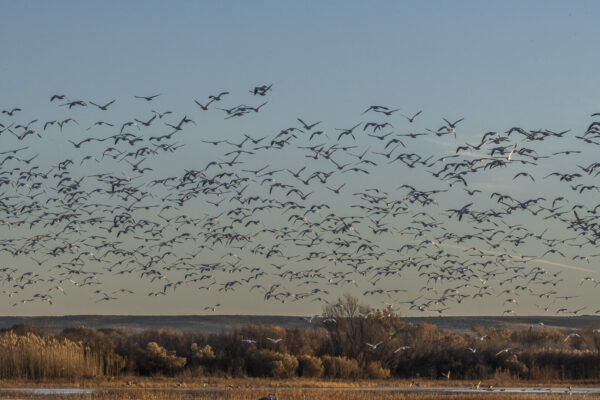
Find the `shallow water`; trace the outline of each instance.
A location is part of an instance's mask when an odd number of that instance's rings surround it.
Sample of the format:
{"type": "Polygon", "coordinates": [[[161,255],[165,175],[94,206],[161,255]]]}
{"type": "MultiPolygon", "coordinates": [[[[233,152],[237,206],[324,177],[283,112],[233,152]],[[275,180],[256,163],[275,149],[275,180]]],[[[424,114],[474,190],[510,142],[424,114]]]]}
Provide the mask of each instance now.
{"type": "Polygon", "coordinates": [[[0,392],[11,391],[25,392],[34,394],[47,395],[58,395],[81,394],[89,394],[99,389],[89,388],[32,388],[22,387],[20,388],[10,388],[0,389],[0,392]]]}

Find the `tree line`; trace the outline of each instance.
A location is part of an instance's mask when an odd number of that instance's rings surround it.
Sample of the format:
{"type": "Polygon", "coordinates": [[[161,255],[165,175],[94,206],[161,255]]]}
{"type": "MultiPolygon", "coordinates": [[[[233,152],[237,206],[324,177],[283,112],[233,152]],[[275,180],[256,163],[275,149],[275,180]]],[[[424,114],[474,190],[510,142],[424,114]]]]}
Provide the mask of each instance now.
{"type": "Polygon", "coordinates": [[[325,308],[322,316],[314,320],[311,328],[296,329],[259,325],[240,326],[221,333],[192,333],[169,330],[150,330],[134,333],[112,328],[95,329],[84,327],[73,327],[51,334],[31,325],[16,325],[0,332],[0,379],[68,378],[133,375],[257,377],[287,378],[296,377],[347,379],[372,378],[484,379],[503,377],[539,380],[562,379],[600,379],[600,333],[591,328],[571,333],[540,326],[533,326],[519,330],[473,327],[470,333],[460,334],[445,331],[427,323],[415,324],[407,323],[391,309],[376,310],[360,304],[356,298],[348,295],[325,308]]]}

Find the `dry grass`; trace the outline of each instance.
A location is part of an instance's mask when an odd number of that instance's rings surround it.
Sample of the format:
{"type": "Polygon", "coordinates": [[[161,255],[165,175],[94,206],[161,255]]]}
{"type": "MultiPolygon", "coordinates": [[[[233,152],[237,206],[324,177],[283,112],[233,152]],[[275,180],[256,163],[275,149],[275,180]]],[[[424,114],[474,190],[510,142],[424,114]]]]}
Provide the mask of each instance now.
{"type": "Polygon", "coordinates": [[[64,339],[58,339],[51,337],[41,337],[31,334],[24,336],[17,335],[12,332],[0,333],[0,379],[12,379],[16,378],[27,379],[80,378],[103,376],[107,366],[107,360],[91,351],[89,347],[79,342],[75,342],[64,339]]]}
{"type": "MultiPolygon", "coordinates": [[[[119,378],[103,377],[79,379],[40,379],[34,380],[22,379],[0,380],[0,388],[8,389],[19,387],[76,388],[94,388],[117,389],[123,388],[136,389],[155,389],[153,390],[176,388],[190,389],[213,388],[228,388],[254,390],[260,388],[277,387],[283,389],[305,389],[320,388],[335,389],[389,387],[423,387],[423,388],[444,386],[457,387],[472,387],[476,382],[469,380],[434,380],[420,379],[410,380],[400,379],[378,380],[337,380],[306,378],[278,379],[266,378],[229,378],[207,377],[201,378],[123,376],[119,378]]],[[[496,387],[521,387],[548,386],[557,387],[580,386],[598,386],[600,381],[596,380],[563,381],[557,380],[551,381],[495,380],[488,379],[481,381],[481,387],[492,385],[496,387]]]]}
{"type": "MultiPolygon", "coordinates": [[[[74,398],[86,400],[188,400],[192,399],[205,400],[214,399],[235,400],[258,399],[267,395],[267,390],[247,389],[237,390],[199,391],[188,391],[132,390],[105,391],[89,394],[79,395],[41,395],[19,392],[1,392],[2,398],[10,398],[47,400],[51,399],[64,400],[70,400],[74,398]]],[[[279,389],[277,393],[280,400],[367,400],[375,397],[379,400],[447,400],[470,399],[509,400],[526,400],[541,399],[539,394],[476,393],[470,394],[410,393],[395,391],[373,391],[321,390],[279,389]]],[[[553,394],[551,395],[544,395],[543,399],[564,399],[565,395],[553,394]]]]}

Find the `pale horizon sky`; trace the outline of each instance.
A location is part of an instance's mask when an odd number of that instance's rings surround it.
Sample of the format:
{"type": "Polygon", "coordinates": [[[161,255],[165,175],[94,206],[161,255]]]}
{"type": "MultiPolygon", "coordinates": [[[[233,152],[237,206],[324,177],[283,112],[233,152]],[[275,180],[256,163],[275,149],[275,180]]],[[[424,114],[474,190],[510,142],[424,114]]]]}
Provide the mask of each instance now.
{"type": "MultiPolygon", "coordinates": [[[[82,120],[80,131],[64,138],[84,140],[87,128],[99,115],[66,111],[47,101],[55,93],[66,93],[70,98],[101,102],[117,99],[108,116],[114,121],[151,117],[149,109],[173,110],[177,116],[189,115],[198,122],[196,135],[189,133],[180,156],[169,155],[160,166],[162,176],[178,174],[185,169],[204,167],[214,155],[212,146],[198,147],[201,139],[236,138],[244,132],[256,138],[284,129],[300,117],[308,121],[320,121],[332,139],[342,129],[367,120],[360,114],[371,104],[385,104],[409,115],[424,110],[414,127],[400,124],[404,119],[395,114],[396,133],[440,127],[444,116],[452,121],[463,117],[457,141],[430,137],[416,144],[416,151],[453,153],[458,144],[473,143],[487,131],[503,132],[516,125],[529,129],[571,130],[578,135],[589,126],[591,113],[600,112],[599,52],[595,49],[600,27],[596,21],[600,6],[596,1],[495,1],[373,1],[283,2],[109,1],[100,3],[71,1],[0,1],[0,46],[3,55],[0,64],[0,109],[23,107],[19,122],[36,118],[43,121],[75,115],[82,120]],[[262,103],[247,91],[261,84],[274,84],[266,107],[252,119],[224,121],[221,114],[203,114],[193,102],[224,90],[231,92],[227,105],[262,103]],[[132,96],[162,94],[150,104],[136,100],[132,96]]],[[[0,295],[0,315],[136,314],[141,315],[192,315],[208,313],[202,308],[220,303],[215,314],[309,315],[321,312],[321,302],[264,302],[258,292],[249,293],[249,286],[229,294],[184,287],[163,297],[148,297],[146,283],[137,276],[105,276],[109,289],[132,288],[137,294],[121,296],[118,302],[100,302],[91,294],[96,288],[65,287],[68,296],[55,295],[55,305],[36,302],[14,306],[14,302],[27,297],[0,295]]],[[[549,271],[567,276],[561,295],[580,294],[568,308],[587,307],[584,313],[594,313],[597,290],[579,283],[585,275],[600,278],[597,264],[562,259],[551,254],[539,262],[549,271]]],[[[556,181],[537,179],[535,188],[522,181],[510,180],[517,170],[509,169],[490,181],[474,176],[471,189],[508,190],[525,198],[540,191],[557,197],[562,190],[556,181]]],[[[41,165],[82,156],[66,140],[53,139],[54,131],[45,134],[47,148],[36,161],[41,165]]],[[[494,296],[483,306],[476,301],[449,309],[447,315],[476,315],[499,314],[509,307],[494,296]]],[[[248,167],[258,168],[269,162],[297,171],[309,159],[272,153],[272,160],[255,159],[248,167]]],[[[408,301],[418,296],[410,282],[421,282],[411,273],[397,281],[381,281],[390,287],[411,288],[411,293],[395,295],[393,301],[408,301]]],[[[384,187],[397,173],[392,166],[382,167],[381,175],[370,176],[367,183],[384,187]]],[[[38,266],[22,257],[11,258],[0,252],[0,266],[15,266],[29,270],[38,266]]],[[[348,290],[355,296],[370,288],[366,280],[357,287],[335,288],[327,297],[330,301],[348,290]]],[[[530,299],[516,308],[518,316],[544,313],[530,299]]],[[[442,209],[465,205],[467,198],[448,197],[442,209]]],[[[361,301],[381,308],[387,297],[364,297],[361,301]]],[[[395,309],[403,315],[420,316],[425,315],[398,303],[395,309]]],[[[13,146],[14,136],[0,135],[0,149],[13,146]]],[[[248,264],[259,265],[272,261],[248,256],[248,264]]],[[[325,201],[335,201],[330,192],[314,194],[325,201]]],[[[520,254],[540,254],[539,248],[527,247],[520,254]]],[[[568,161],[558,160],[547,168],[564,167],[568,161]]],[[[420,181],[420,176],[405,174],[406,182],[420,181]]],[[[538,147],[557,152],[560,148],[542,143],[538,147]]],[[[531,232],[542,232],[546,226],[533,226],[531,232]]],[[[366,140],[359,138],[357,144],[367,148],[366,140]]],[[[7,282],[0,284],[0,291],[9,289],[7,282]]],[[[566,138],[567,145],[582,146],[566,138]]],[[[286,280],[270,276],[272,283],[286,280]]],[[[584,201],[593,201],[593,194],[588,194],[584,201]]],[[[2,235],[16,233],[2,228],[2,235]]],[[[393,237],[383,244],[393,246],[393,237]]]]}

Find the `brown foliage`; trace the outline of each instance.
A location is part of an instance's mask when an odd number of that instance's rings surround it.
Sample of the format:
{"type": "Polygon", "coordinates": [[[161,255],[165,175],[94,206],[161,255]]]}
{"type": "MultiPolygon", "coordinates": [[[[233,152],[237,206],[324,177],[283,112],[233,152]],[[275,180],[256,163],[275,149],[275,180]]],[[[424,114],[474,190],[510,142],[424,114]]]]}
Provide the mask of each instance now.
{"type": "Polygon", "coordinates": [[[292,377],[297,375],[298,361],[295,356],[266,349],[253,349],[248,352],[248,371],[250,376],[264,377],[287,378],[292,377]]]}
{"type": "Polygon", "coordinates": [[[362,371],[358,364],[357,360],[344,357],[329,356],[325,354],[322,359],[324,370],[324,375],[329,378],[344,379],[356,379],[362,377],[362,371]]]}
{"type": "Polygon", "coordinates": [[[481,379],[503,377],[519,379],[600,379],[600,334],[589,328],[569,337],[562,331],[545,327],[534,327],[513,331],[505,329],[473,327],[473,334],[452,334],[429,324],[406,324],[392,309],[375,310],[360,304],[357,299],[347,295],[325,309],[323,317],[307,329],[285,329],[280,327],[251,325],[235,328],[231,331],[215,334],[182,333],[169,330],[152,330],[131,334],[114,329],[68,328],[54,336],[45,334],[38,328],[26,325],[14,326],[15,331],[0,332],[0,377],[25,378],[97,376],[116,376],[125,368],[127,373],[206,376],[248,376],[286,378],[298,376],[355,379],[361,377],[440,378],[450,370],[452,379],[481,379]],[[321,322],[326,318],[333,318],[328,323],[321,322]],[[253,339],[249,344],[241,339],[253,339]],[[486,338],[476,341],[475,336],[486,338]]]}
{"type": "Polygon", "coordinates": [[[185,357],[178,357],[175,353],[175,351],[169,351],[159,345],[155,342],[149,342],[146,346],[146,348],[140,352],[140,356],[141,362],[139,366],[142,371],[151,374],[161,373],[170,375],[181,370],[185,365],[187,361],[185,357]]]}
{"type": "Polygon", "coordinates": [[[298,357],[299,364],[299,368],[298,372],[299,376],[305,377],[318,378],[322,377],[324,373],[324,369],[323,364],[320,358],[304,354],[298,357]]]}

